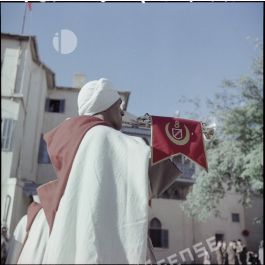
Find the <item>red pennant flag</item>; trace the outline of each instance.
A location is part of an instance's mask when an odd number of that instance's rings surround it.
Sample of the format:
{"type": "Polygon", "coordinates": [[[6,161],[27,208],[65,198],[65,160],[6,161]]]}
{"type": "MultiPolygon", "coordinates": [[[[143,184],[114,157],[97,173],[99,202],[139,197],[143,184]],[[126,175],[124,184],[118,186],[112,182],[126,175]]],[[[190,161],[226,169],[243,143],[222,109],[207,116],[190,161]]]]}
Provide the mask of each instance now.
{"type": "Polygon", "coordinates": [[[174,156],[178,154],[182,154],[196,163],[205,169],[208,170],[206,155],[203,137],[202,132],[202,127],[201,122],[186,119],[166,117],[151,116],[152,124],[151,123],[152,146],[152,163],[155,164],[170,157],[174,156]]]}

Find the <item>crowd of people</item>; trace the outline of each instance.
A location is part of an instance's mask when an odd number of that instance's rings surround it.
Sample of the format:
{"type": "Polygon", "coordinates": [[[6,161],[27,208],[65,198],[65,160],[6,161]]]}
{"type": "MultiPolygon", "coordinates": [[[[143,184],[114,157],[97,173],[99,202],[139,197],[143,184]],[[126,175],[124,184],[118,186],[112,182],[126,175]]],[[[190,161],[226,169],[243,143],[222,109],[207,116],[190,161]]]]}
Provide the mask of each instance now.
{"type": "MultiPolygon", "coordinates": [[[[249,251],[248,252],[247,246],[245,246],[242,242],[240,238],[236,241],[234,240],[229,242],[228,244],[224,241],[219,241],[218,240],[215,255],[216,253],[216,263],[219,265],[233,264],[238,265],[259,265],[264,264],[263,255],[263,239],[260,243],[259,248],[257,252],[249,251]]],[[[210,254],[206,251],[204,257],[204,264],[215,264],[215,263],[211,258],[210,254]]]]}
{"type": "MultiPolygon", "coordinates": [[[[245,245],[244,245],[240,239],[236,241],[230,241],[228,244],[224,241],[218,241],[216,250],[215,255],[216,253],[216,260],[214,261],[212,256],[210,255],[208,251],[205,251],[204,256],[203,263],[204,265],[213,264],[224,265],[228,264],[243,265],[260,265],[264,264],[263,255],[263,240],[261,240],[258,251],[257,252],[249,251],[245,245]]],[[[7,251],[8,241],[6,233],[6,228],[2,226],[1,237],[1,264],[5,264],[5,260],[7,255],[7,251]]]]}

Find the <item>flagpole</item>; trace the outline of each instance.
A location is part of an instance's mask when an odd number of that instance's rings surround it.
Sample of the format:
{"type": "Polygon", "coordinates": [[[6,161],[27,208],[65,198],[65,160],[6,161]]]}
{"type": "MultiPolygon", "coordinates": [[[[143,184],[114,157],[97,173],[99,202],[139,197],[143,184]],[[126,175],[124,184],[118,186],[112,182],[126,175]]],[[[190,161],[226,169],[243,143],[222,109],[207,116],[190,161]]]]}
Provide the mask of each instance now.
{"type": "Polygon", "coordinates": [[[21,31],[21,35],[23,35],[24,32],[25,22],[27,10],[27,5],[25,5],[25,7],[23,19],[22,27],[21,31]]]}
{"type": "MultiPolygon", "coordinates": [[[[28,100],[29,90],[27,90],[27,94],[23,96],[23,86],[25,81],[25,77],[26,69],[29,70],[29,83],[31,79],[31,71],[32,63],[30,60],[30,65],[29,63],[27,68],[27,59],[28,59],[31,47],[32,38],[31,31],[31,9],[29,13],[28,33],[26,36],[28,35],[28,40],[26,45],[24,48],[25,52],[24,54],[24,58],[22,57],[23,53],[23,51],[22,53],[23,47],[22,42],[20,45],[21,52],[20,56],[20,60],[23,60],[22,73],[20,85],[19,94],[22,94],[22,100],[24,108],[25,114],[24,114],[25,116],[27,112],[28,100]]],[[[22,147],[20,147],[19,154],[18,164],[17,169],[17,174],[16,172],[18,179],[21,174],[22,153],[22,147]]],[[[22,35],[24,31],[24,26],[26,14],[28,8],[28,3],[26,3],[25,6],[25,10],[22,29],[22,35]]],[[[25,133],[25,120],[24,118],[23,124],[22,137],[24,137],[25,133]]]]}
{"type": "MultiPolygon", "coordinates": [[[[27,45],[25,49],[24,61],[23,66],[23,70],[21,80],[20,89],[19,91],[21,94],[24,83],[25,70],[28,56],[28,54],[30,51],[32,38],[31,33],[31,11],[29,15],[28,31],[28,35],[29,37],[27,45]]],[[[26,3],[25,8],[23,23],[21,36],[23,34],[24,30],[25,23],[25,19],[28,7],[28,3],[26,3]]],[[[21,45],[21,49],[22,51],[22,47],[21,45]]],[[[22,53],[21,51],[21,55],[22,57],[22,53]]]]}

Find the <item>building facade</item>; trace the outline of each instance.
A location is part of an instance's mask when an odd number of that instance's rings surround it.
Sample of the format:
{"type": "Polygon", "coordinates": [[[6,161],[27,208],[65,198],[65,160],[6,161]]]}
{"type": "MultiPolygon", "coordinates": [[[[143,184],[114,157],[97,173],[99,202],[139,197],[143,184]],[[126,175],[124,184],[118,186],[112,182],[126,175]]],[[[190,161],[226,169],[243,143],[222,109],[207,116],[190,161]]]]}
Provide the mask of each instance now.
{"type": "Polygon", "coordinates": [[[248,249],[257,253],[258,247],[260,242],[263,238],[263,225],[253,223],[253,217],[258,216],[262,213],[263,202],[261,198],[254,198],[255,204],[251,209],[245,209],[239,202],[239,195],[232,193],[227,193],[225,197],[220,203],[219,207],[221,211],[221,217],[210,217],[204,222],[200,222],[193,218],[187,217],[181,207],[182,199],[169,199],[161,198],[153,200],[150,212],[150,226],[152,229],[152,220],[156,219],[161,224],[155,228],[160,230],[160,237],[155,237],[155,253],[157,258],[160,263],[190,263],[194,261],[198,263],[202,263],[203,253],[205,249],[210,253],[212,262],[216,262],[215,245],[216,240],[223,240],[227,242],[234,240],[241,239],[248,249]],[[243,231],[249,230],[249,235],[245,236],[243,231]],[[177,262],[172,262],[172,260],[177,260],[177,262]],[[162,231],[167,231],[166,233],[162,231]]]}
{"type": "Polygon", "coordinates": [[[27,182],[34,181],[36,177],[38,166],[37,159],[39,146],[38,143],[41,133],[44,113],[43,110],[48,87],[54,87],[54,75],[50,69],[39,61],[37,49],[36,39],[31,37],[7,34],[1,34],[1,93],[2,113],[1,122],[2,144],[1,157],[2,155],[1,180],[2,187],[1,198],[1,214],[2,218],[1,222],[8,227],[10,232],[13,230],[17,222],[25,212],[30,200],[23,190],[27,182]]]}
{"type": "MultiPolygon", "coordinates": [[[[1,101],[2,105],[1,134],[2,147],[1,152],[2,159],[1,176],[1,225],[8,228],[8,235],[12,234],[13,230],[20,219],[26,212],[28,205],[34,200],[38,201],[36,189],[40,185],[56,178],[56,176],[49,158],[46,145],[43,139],[43,135],[58,125],[68,117],[72,117],[77,115],[77,98],[80,87],[85,81],[83,75],[78,75],[74,77],[75,87],[64,87],[56,86],[55,81],[55,75],[39,58],[36,39],[32,36],[25,36],[1,33],[1,101]]],[[[123,106],[126,110],[130,92],[119,92],[123,102],[123,106]]]]}
{"type": "MultiPolygon", "coordinates": [[[[183,211],[182,204],[185,200],[188,193],[191,189],[196,180],[196,169],[194,164],[182,156],[177,156],[174,161],[183,174],[177,178],[173,184],[159,196],[153,199],[149,213],[149,234],[152,240],[157,260],[159,264],[195,263],[200,264],[203,262],[203,254],[205,250],[209,252],[212,263],[216,263],[216,241],[221,240],[227,242],[240,239],[247,247],[250,251],[257,252],[260,241],[263,240],[263,219],[261,223],[255,223],[253,218],[263,216],[263,198],[259,197],[252,197],[253,203],[252,207],[244,208],[240,202],[240,195],[235,192],[227,192],[219,204],[220,216],[216,217],[212,216],[203,222],[189,216],[183,211]]],[[[123,131],[128,134],[135,135],[146,139],[150,145],[150,130],[144,127],[130,126],[125,124],[123,131]]]]}
{"type": "MultiPolygon", "coordinates": [[[[60,87],[55,85],[55,74],[39,60],[36,38],[31,37],[7,34],[1,33],[1,75],[2,129],[1,206],[1,224],[7,227],[11,235],[19,219],[26,213],[27,207],[32,200],[36,198],[36,188],[40,185],[56,178],[55,174],[48,155],[46,145],[43,139],[44,134],[55,127],[67,118],[77,115],[77,98],[80,86],[72,87],[60,87]]],[[[215,257],[213,251],[216,239],[222,239],[226,241],[240,239],[252,250],[256,251],[263,234],[263,225],[253,224],[253,217],[262,215],[263,203],[263,198],[255,198],[252,208],[244,209],[238,201],[239,197],[236,193],[227,193],[225,197],[220,204],[221,217],[211,217],[204,223],[200,223],[196,219],[187,217],[180,206],[195,182],[195,166],[190,162],[180,156],[175,161],[184,173],[166,190],[157,198],[153,199],[150,211],[150,226],[149,233],[152,239],[157,259],[162,263],[182,263],[201,260],[205,248],[215,257]],[[249,231],[248,237],[241,234],[245,230],[249,231]]],[[[140,126],[134,123],[136,117],[127,112],[124,119],[122,131],[127,134],[141,137],[150,145],[150,129],[144,126],[140,126]]],[[[123,102],[123,109],[127,109],[130,92],[120,92],[123,102]]],[[[84,83],[82,75],[78,80],[84,83]]]]}

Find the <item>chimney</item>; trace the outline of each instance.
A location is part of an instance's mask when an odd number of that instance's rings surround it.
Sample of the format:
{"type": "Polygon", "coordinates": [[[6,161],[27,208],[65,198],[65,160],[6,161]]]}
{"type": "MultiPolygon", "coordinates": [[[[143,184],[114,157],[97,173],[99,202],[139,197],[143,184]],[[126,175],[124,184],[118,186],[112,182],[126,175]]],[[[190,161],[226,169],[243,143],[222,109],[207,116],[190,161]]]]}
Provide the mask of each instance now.
{"type": "Polygon", "coordinates": [[[73,86],[75,88],[79,88],[79,89],[87,82],[86,80],[86,76],[83,74],[76,74],[74,75],[73,86]]]}

